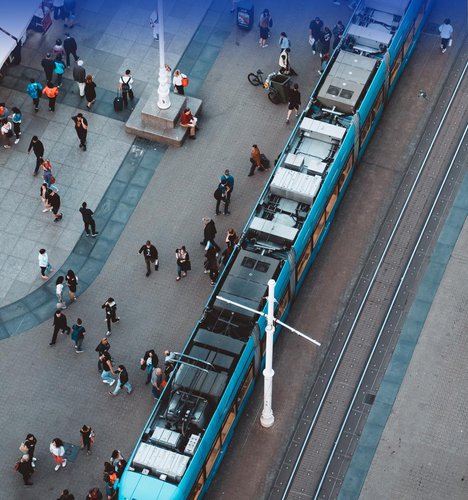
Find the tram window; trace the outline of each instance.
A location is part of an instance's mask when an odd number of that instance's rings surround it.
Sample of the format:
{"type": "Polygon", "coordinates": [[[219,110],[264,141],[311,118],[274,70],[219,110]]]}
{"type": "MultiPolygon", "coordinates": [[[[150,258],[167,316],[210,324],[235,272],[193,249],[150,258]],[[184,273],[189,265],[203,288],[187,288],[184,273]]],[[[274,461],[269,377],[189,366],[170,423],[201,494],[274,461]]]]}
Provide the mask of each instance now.
{"type": "Polygon", "coordinates": [[[345,166],[339,179],[338,184],[339,191],[341,191],[343,185],[347,177],[348,176],[353,164],[353,151],[352,149],[347,159],[345,166]]]}
{"type": "Polygon", "coordinates": [[[426,2],[422,2],[424,3],[422,4],[419,12],[415,21],[415,22],[414,28],[416,32],[420,26],[424,16],[426,6],[426,2]]]}
{"type": "Polygon", "coordinates": [[[410,30],[406,38],[404,45],[403,54],[406,55],[413,41],[414,37],[414,25],[413,25],[410,30]]]}
{"type": "Polygon", "coordinates": [[[371,127],[372,121],[372,113],[370,113],[367,118],[361,130],[360,137],[360,144],[362,145],[366,139],[371,127]]]}
{"type": "Polygon", "coordinates": [[[219,454],[221,447],[221,439],[219,435],[216,438],[208,457],[205,463],[205,473],[206,477],[208,477],[213,466],[219,454]]]}
{"type": "Polygon", "coordinates": [[[281,318],[289,302],[290,298],[290,294],[289,285],[288,285],[279,303],[276,313],[276,317],[281,318]]]}
{"type": "MultiPolygon", "coordinates": [[[[310,239],[307,244],[301,257],[298,263],[296,268],[297,272],[297,275],[296,280],[299,281],[310,258],[312,251],[312,239],[310,239]]],[[[321,219],[326,217],[324,213],[323,213],[321,217],[321,219]]]]}
{"type": "Polygon", "coordinates": [[[397,56],[391,69],[390,80],[390,85],[392,84],[396,76],[401,65],[403,52],[401,49],[397,56]]]}
{"type": "Polygon", "coordinates": [[[225,440],[225,439],[229,432],[230,428],[231,428],[236,416],[236,413],[235,404],[233,404],[223,424],[221,431],[221,440],[223,444],[225,440]]]}
{"type": "Polygon", "coordinates": [[[326,219],[326,217],[325,212],[323,212],[313,234],[313,245],[315,246],[318,240],[325,225],[326,219]]]}
{"type": "Polygon", "coordinates": [[[377,115],[383,102],[383,89],[381,89],[374,103],[372,110],[372,119],[374,119],[376,115],[377,115]]]}
{"type": "Polygon", "coordinates": [[[336,185],[328,201],[326,208],[326,216],[327,220],[336,202],[338,195],[338,188],[336,185]]]}
{"type": "MultiPolygon", "coordinates": [[[[237,408],[239,407],[243,400],[247,392],[254,377],[253,364],[253,362],[252,362],[246,375],[237,395],[237,408]]],[[[264,339],[267,338],[265,334],[264,339]]]]}
{"type": "Polygon", "coordinates": [[[198,499],[202,490],[203,486],[205,482],[204,469],[203,471],[203,467],[192,490],[189,497],[190,500],[194,500],[198,499]]]}

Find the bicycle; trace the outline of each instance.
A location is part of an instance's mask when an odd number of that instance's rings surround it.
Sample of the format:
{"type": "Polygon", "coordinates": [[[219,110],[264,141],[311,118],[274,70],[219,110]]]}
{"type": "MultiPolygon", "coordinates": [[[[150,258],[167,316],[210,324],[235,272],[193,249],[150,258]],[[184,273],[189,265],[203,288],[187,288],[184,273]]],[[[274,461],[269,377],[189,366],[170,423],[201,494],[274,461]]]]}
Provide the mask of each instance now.
{"type": "Polygon", "coordinates": [[[268,97],[272,103],[277,104],[281,102],[281,98],[277,90],[270,86],[271,77],[277,74],[276,72],[270,73],[265,80],[263,77],[263,73],[259,68],[256,73],[249,73],[247,77],[249,82],[254,86],[258,86],[262,85],[265,89],[269,89],[268,97]]]}

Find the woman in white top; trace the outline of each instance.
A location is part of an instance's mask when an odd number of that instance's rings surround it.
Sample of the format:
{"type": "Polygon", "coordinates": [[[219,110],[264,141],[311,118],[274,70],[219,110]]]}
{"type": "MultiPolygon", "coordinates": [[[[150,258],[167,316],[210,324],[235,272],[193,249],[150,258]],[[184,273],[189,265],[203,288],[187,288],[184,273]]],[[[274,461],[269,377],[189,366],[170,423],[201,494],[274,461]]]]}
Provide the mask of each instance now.
{"type": "Polygon", "coordinates": [[[56,437],[50,444],[50,451],[53,456],[54,460],[56,464],[55,471],[59,470],[60,466],[65,467],[68,461],[64,458],[65,451],[62,440],[56,437]]]}
{"type": "Polygon", "coordinates": [[[184,95],[183,77],[184,78],[186,78],[186,74],[185,76],[179,69],[176,69],[174,73],[173,80],[174,89],[175,93],[182,95],[184,95]]]}
{"type": "Polygon", "coordinates": [[[4,143],[4,148],[10,148],[11,146],[10,138],[13,136],[13,128],[11,123],[7,120],[3,120],[1,128],[1,132],[4,139],[5,145],[4,143]]]}
{"type": "Polygon", "coordinates": [[[64,277],[63,276],[59,276],[56,281],[56,291],[57,303],[57,307],[61,307],[59,308],[64,309],[66,308],[65,304],[63,300],[64,277]]]}
{"type": "Polygon", "coordinates": [[[42,248],[42,249],[39,250],[38,260],[40,269],[41,269],[41,275],[42,279],[46,280],[49,278],[46,274],[46,272],[51,270],[51,268],[48,260],[48,256],[46,250],[42,248]]]}

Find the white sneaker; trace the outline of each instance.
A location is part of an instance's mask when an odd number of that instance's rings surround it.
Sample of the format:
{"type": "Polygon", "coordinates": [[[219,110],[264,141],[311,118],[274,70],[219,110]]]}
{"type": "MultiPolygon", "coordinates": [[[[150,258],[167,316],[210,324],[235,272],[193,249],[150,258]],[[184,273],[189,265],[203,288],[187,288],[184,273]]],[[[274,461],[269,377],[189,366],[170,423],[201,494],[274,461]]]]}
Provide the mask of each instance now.
{"type": "Polygon", "coordinates": [[[64,461],[62,463],[62,467],[65,467],[67,465],[67,461],[65,458],[64,461]]]}
{"type": "Polygon", "coordinates": [[[55,471],[58,471],[60,467],[60,465],[56,465],[55,467],[55,471]]]}
{"type": "Polygon", "coordinates": [[[17,138],[14,142],[14,144],[18,144],[20,140],[20,138],[17,138]]]}
{"type": "Polygon", "coordinates": [[[41,211],[44,213],[52,211],[52,208],[46,208],[41,211]]]}
{"type": "Polygon", "coordinates": [[[114,380],[108,384],[110,385],[111,387],[115,382],[115,380],[114,380]]]}

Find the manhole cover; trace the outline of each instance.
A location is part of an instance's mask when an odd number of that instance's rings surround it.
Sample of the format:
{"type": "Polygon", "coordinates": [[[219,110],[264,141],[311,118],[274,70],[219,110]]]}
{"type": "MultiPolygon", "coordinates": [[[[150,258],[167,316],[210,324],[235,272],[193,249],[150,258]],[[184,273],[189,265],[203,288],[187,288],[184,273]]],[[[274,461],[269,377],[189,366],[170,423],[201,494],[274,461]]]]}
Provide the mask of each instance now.
{"type": "Polygon", "coordinates": [[[439,36],[439,24],[437,23],[427,22],[424,27],[423,30],[423,32],[427,34],[439,36]]]}
{"type": "Polygon", "coordinates": [[[366,404],[372,405],[374,403],[376,395],[374,394],[367,393],[365,396],[364,401],[365,405],[366,404]]]}

